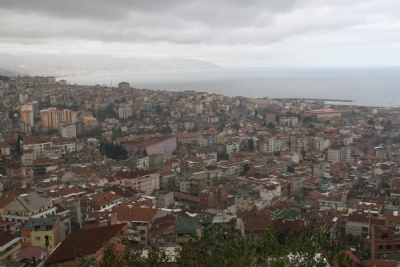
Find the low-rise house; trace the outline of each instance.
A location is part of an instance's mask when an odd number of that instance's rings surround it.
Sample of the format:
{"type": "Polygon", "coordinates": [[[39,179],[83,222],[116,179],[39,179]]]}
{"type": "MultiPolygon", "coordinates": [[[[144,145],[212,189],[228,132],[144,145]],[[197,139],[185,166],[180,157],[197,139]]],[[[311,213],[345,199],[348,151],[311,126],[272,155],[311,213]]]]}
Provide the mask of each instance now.
{"type": "Polygon", "coordinates": [[[176,215],[172,214],[170,214],[155,219],[153,220],[149,233],[149,240],[150,244],[155,245],[163,246],[166,244],[175,243],[176,241],[175,231],[176,215]]]}
{"type": "Polygon", "coordinates": [[[54,207],[49,198],[44,197],[35,192],[29,192],[31,193],[21,195],[14,198],[13,201],[6,205],[1,211],[1,219],[8,221],[12,221],[24,223],[31,218],[38,218],[56,214],[56,207],[54,207]]]}
{"type": "Polygon", "coordinates": [[[115,185],[130,186],[136,190],[142,191],[146,194],[151,194],[154,190],[158,190],[160,185],[159,174],[156,170],[152,169],[147,170],[135,169],[124,169],[114,175],[115,181],[109,181],[110,185],[115,185]]]}
{"type": "Polygon", "coordinates": [[[376,259],[380,259],[385,257],[391,254],[400,254],[400,236],[393,231],[389,230],[385,230],[378,226],[372,226],[371,231],[371,259],[375,260],[376,259]]]}
{"type": "Polygon", "coordinates": [[[280,184],[278,183],[270,183],[261,188],[260,191],[260,198],[265,201],[266,201],[268,205],[271,205],[273,201],[274,200],[278,199],[281,195],[281,191],[282,189],[280,184]]]}
{"type": "Polygon", "coordinates": [[[244,235],[251,234],[257,237],[261,237],[267,229],[273,225],[272,223],[271,216],[265,211],[242,211],[237,213],[237,223],[236,228],[244,235]]]}
{"type": "Polygon", "coordinates": [[[49,252],[53,250],[61,241],[60,228],[60,221],[59,216],[53,215],[45,218],[31,218],[25,223],[21,229],[22,246],[38,246],[49,250],[49,252]]]}
{"type": "Polygon", "coordinates": [[[186,243],[190,241],[193,237],[197,235],[197,236],[201,237],[202,227],[202,226],[198,224],[197,220],[195,218],[191,218],[179,216],[177,216],[175,224],[175,234],[176,242],[179,244],[186,243]]]}
{"type": "Polygon", "coordinates": [[[104,192],[104,193],[83,197],[80,203],[82,212],[83,213],[84,213],[96,211],[102,211],[111,209],[113,207],[124,200],[125,198],[113,192],[104,192]]]}
{"type": "Polygon", "coordinates": [[[137,242],[142,245],[149,245],[149,232],[151,221],[157,210],[158,209],[153,208],[153,203],[147,200],[138,198],[134,198],[126,201],[118,205],[113,208],[112,212],[116,214],[117,219],[117,223],[126,223],[128,226],[128,232],[134,236],[131,236],[132,240],[137,242]]]}
{"type": "Polygon", "coordinates": [[[74,232],[65,239],[54,251],[45,262],[45,267],[70,266],[76,266],[76,252],[79,251],[85,257],[94,257],[96,262],[97,263],[101,262],[103,256],[104,246],[107,243],[113,244],[118,251],[122,251],[123,247],[120,241],[119,233],[126,233],[127,229],[127,224],[118,224],[91,229],[74,232]]]}

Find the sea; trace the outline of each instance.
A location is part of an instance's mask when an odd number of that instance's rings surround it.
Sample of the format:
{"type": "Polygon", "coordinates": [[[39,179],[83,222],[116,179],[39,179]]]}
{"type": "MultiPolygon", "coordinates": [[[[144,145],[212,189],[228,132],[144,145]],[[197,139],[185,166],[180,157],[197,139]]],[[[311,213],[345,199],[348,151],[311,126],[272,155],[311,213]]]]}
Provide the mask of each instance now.
{"type": "Polygon", "coordinates": [[[324,99],[327,104],[384,107],[400,107],[400,67],[365,67],[363,68],[226,68],[207,70],[164,71],[103,73],[79,76],[59,77],[58,80],[65,79],[69,84],[117,86],[118,82],[129,82],[131,87],[135,88],[144,89],[175,91],[193,90],[211,93],[217,93],[232,97],[237,96],[252,98],[279,98],[324,99]],[[342,102],[337,100],[348,100],[353,102],[342,102]]]}

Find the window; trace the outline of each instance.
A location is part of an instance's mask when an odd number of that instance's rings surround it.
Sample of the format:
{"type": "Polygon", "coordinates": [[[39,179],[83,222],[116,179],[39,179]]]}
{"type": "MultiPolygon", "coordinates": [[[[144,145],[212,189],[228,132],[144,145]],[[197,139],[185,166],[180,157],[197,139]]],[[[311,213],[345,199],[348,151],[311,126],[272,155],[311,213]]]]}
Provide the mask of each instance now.
{"type": "Polygon", "coordinates": [[[383,245],[379,245],[379,247],[378,247],[380,250],[383,249],[383,245]]]}
{"type": "Polygon", "coordinates": [[[39,237],[35,237],[36,242],[37,241],[40,241],[40,237],[38,236],[39,237]]]}
{"type": "Polygon", "coordinates": [[[386,245],[386,249],[389,250],[393,249],[392,248],[392,246],[390,245],[386,245]]]}

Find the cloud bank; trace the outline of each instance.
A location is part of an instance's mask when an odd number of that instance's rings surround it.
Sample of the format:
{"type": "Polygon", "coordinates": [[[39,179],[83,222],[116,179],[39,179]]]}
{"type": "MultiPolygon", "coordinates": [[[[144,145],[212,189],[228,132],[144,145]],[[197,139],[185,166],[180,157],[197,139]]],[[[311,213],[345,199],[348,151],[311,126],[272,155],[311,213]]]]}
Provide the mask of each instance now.
{"type": "Polygon", "coordinates": [[[43,0],[28,1],[10,0],[0,0],[0,42],[1,52],[17,54],[103,54],[124,57],[170,58],[175,57],[195,58],[228,67],[259,66],[388,66],[397,65],[400,57],[400,2],[395,0],[357,0],[347,1],[343,0],[329,1],[309,0],[299,1],[289,0],[269,1],[253,0],[244,1],[238,0],[211,0],[197,1],[191,0],[135,1],[123,0],[115,1],[73,0],[65,1],[43,0]]]}

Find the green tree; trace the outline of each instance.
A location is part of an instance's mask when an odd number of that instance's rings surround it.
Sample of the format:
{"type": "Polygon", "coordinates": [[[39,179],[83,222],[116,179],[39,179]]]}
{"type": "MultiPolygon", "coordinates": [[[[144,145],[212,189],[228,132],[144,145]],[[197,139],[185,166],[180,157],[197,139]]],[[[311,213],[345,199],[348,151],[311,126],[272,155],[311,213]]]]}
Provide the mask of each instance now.
{"type": "Polygon", "coordinates": [[[23,139],[21,135],[18,135],[16,141],[16,150],[19,155],[22,155],[21,146],[21,141],[23,141],[23,139]]]}
{"type": "Polygon", "coordinates": [[[127,159],[128,155],[128,154],[127,150],[122,147],[122,145],[106,142],[102,142],[104,141],[100,142],[100,153],[101,151],[102,155],[106,155],[109,158],[117,160],[123,160],[127,159]]]}
{"type": "Polygon", "coordinates": [[[217,161],[226,160],[230,159],[229,158],[229,154],[228,154],[225,152],[218,152],[217,155],[217,161]]]}
{"type": "Polygon", "coordinates": [[[248,141],[249,151],[254,151],[255,147],[254,146],[254,142],[253,138],[250,138],[248,141]]]}
{"type": "MultiPolygon", "coordinates": [[[[276,232],[271,228],[266,230],[262,236],[257,238],[250,234],[244,235],[235,228],[235,221],[223,224],[217,224],[210,228],[205,229],[201,237],[195,236],[183,247],[176,259],[174,266],[192,266],[196,267],[209,266],[283,266],[298,267],[319,266],[324,267],[328,265],[333,266],[339,266],[343,267],[352,266],[352,262],[346,254],[343,244],[331,241],[329,234],[317,232],[310,227],[298,232],[291,232],[284,235],[281,241],[276,232]]],[[[126,248],[122,251],[115,248],[118,244],[105,244],[102,261],[96,266],[162,266],[171,265],[171,258],[162,247],[150,246],[137,249],[129,249],[129,238],[124,234],[119,242],[126,248]],[[147,251],[147,257],[142,254],[143,248],[147,251]]],[[[95,266],[94,258],[86,258],[78,254],[77,258],[78,266],[83,267],[95,266]]]]}

